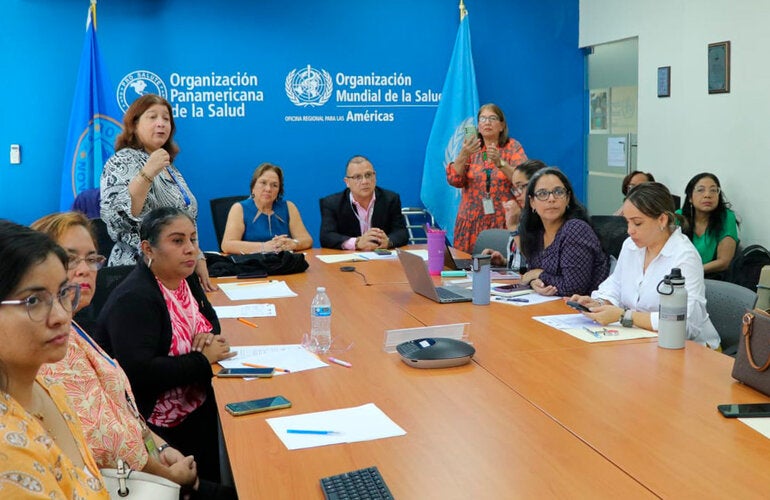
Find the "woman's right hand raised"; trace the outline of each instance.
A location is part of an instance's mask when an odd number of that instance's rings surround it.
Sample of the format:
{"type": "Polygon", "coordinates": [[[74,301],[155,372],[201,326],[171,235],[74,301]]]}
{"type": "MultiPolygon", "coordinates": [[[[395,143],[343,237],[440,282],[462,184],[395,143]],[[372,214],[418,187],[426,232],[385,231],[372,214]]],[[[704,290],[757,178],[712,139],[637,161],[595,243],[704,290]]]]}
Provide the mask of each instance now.
{"type": "Polygon", "coordinates": [[[519,224],[521,213],[521,209],[516,201],[517,200],[509,200],[502,203],[505,213],[505,217],[507,229],[510,231],[516,230],[519,224]]]}
{"type": "Polygon", "coordinates": [[[165,149],[159,148],[151,153],[150,157],[143,167],[146,174],[151,177],[157,176],[162,170],[170,165],[170,155],[165,149]]]}

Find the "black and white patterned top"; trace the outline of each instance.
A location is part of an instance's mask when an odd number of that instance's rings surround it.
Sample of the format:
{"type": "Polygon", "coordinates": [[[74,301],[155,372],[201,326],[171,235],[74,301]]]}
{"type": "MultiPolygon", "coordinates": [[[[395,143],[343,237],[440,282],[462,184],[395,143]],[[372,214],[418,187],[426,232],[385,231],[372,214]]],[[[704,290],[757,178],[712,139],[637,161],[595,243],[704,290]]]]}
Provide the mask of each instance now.
{"type": "Polygon", "coordinates": [[[177,168],[172,165],[163,173],[155,177],[148,193],[140,214],[136,217],[131,214],[131,201],[128,185],[146,163],[150,156],[146,151],[130,148],[123,148],[114,154],[105,164],[100,181],[101,197],[100,213],[110,236],[116,243],[109,257],[108,266],[136,264],[140,250],[140,242],[139,231],[142,218],[154,209],[167,206],[177,207],[186,211],[197,221],[198,207],[197,201],[177,168]],[[165,174],[172,172],[173,177],[165,174]]]}

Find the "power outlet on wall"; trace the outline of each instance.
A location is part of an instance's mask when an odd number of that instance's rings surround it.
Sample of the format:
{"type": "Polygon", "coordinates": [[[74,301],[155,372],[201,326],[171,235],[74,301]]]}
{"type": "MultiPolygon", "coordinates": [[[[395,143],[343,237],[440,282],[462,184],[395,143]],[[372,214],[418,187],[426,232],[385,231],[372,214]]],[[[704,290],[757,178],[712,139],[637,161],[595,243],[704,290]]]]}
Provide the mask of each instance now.
{"type": "Polygon", "coordinates": [[[16,165],[21,163],[21,152],[19,144],[11,144],[10,149],[10,164],[16,165]]]}

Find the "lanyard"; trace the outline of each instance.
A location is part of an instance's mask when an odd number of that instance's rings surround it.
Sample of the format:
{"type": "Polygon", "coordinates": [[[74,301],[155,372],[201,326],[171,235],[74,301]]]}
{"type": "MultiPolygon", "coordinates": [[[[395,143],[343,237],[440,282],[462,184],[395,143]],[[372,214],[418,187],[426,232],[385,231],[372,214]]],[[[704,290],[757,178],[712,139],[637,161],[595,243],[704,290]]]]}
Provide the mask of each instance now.
{"type": "Polygon", "coordinates": [[[176,176],[173,172],[170,167],[166,167],[168,172],[180,191],[184,199],[185,205],[187,207],[189,207],[191,202],[190,198],[180,182],[176,176]]]}
{"type": "Polygon", "coordinates": [[[100,349],[96,346],[92,339],[88,336],[76,322],[72,321],[72,325],[75,330],[82,338],[88,342],[91,347],[95,350],[109,363],[114,367],[116,367],[115,362],[100,349]]]}
{"type": "Polygon", "coordinates": [[[487,168],[488,169],[484,169],[484,170],[486,174],[486,192],[488,198],[490,196],[489,195],[491,187],[491,174],[492,170],[487,168]]]}

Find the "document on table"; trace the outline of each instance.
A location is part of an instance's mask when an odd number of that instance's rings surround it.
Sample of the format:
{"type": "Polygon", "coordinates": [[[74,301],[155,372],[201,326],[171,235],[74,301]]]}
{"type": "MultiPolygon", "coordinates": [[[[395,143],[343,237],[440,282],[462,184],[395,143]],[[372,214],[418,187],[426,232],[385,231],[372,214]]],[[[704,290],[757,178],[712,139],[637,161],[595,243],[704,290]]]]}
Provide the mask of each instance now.
{"type": "Polygon", "coordinates": [[[766,438],[770,438],[770,418],[739,418],[740,421],[753,429],[761,434],[766,438]]]}
{"type": "Polygon", "coordinates": [[[603,342],[657,337],[657,333],[634,327],[632,328],[623,327],[616,323],[605,326],[600,325],[582,314],[578,313],[576,314],[568,314],[544,316],[534,316],[533,319],[564,332],[586,342],[603,342]]]}
{"type": "Polygon", "coordinates": [[[416,249],[412,250],[407,250],[407,252],[411,253],[420,257],[425,261],[429,260],[428,259],[428,253],[427,249],[416,249]]]}
{"type": "MultiPolygon", "coordinates": [[[[290,345],[267,345],[245,346],[231,346],[230,350],[238,353],[235,357],[219,361],[220,366],[227,368],[244,368],[244,362],[263,366],[280,368],[289,372],[296,372],[329,366],[328,364],[320,360],[315,354],[311,353],[298,344],[290,345]]],[[[275,375],[280,375],[286,372],[275,371],[275,375]]]]}
{"type": "Polygon", "coordinates": [[[491,295],[491,302],[516,306],[526,306],[540,304],[547,302],[561,299],[561,297],[540,295],[530,290],[519,294],[501,296],[494,294],[491,295]]]}
{"type": "Polygon", "coordinates": [[[328,264],[335,263],[348,262],[363,261],[370,260],[362,253],[341,253],[339,254],[334,254],[316,255],[317,258],[323,262],[328,264]]]}
{"type": "Polygon", "coordinates": [[[297,297],[296,293],[292,291],[284,281],[263,281],[259,282],[248,282],[226,283],[218,285],[230,300],[253,300],[274,298],[297,297]]]}
{"type": "Polygon", "coordinates": [[[265,419],[287,448],[291,450],[322,446],[333,444],[358,442],[405,435],[406,431],[396,424],[373,403],[357,407],[265,419]],[[288,433],[290,429],[296,431],[317,431],[314,433],[288,433]]]}
{"type": "Polygon", "coordinates": [[[245,304],[247,305],[233,306],[214,306],[217,317],[221,319],[226,318],[231,318],[270,317],[275,317],[276,313],[275,304],[245,304]]]}

